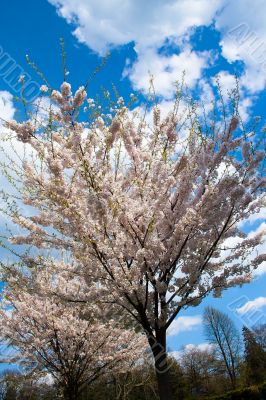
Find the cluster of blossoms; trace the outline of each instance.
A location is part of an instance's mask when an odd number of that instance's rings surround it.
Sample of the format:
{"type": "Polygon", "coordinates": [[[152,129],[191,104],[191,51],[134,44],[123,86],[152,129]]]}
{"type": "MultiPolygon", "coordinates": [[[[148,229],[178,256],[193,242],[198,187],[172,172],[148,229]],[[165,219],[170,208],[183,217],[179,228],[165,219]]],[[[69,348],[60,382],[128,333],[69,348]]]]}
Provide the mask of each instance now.
{"type": "Polygon", "coordinates": [[[13,243],[67,250],[78,263],[76,274],[81,277],[84,286],[82,292],[91,291],[87,282],[98,282],[98,295],[126,310],[145,330],[151,346],[156,341],[165,348],[166,331],[182,308],[191,305],[196,305],[212,291],[218,296],[224,288],[247,282],[251,279],[251,271],[266,260],[266,254],[257,256],[253,250],[264,241],[264,231],[248,237],[239,227],[239,223],[265,207],[265,151],[255,132],[244,132],[238,125],[237,115],[226,117],[221,122],[207,121],[204,130],[194,107],[189,106],[180,112],[177,106],[162,119],[159,105],[153,108],[153,126],[143,123],[119,101],[120,106],[109,125],[100,117],[91,124],[77,122],[77,111],[85,101],[86,93],[82,86],[72,97],[70,85],[64,82],[60,92],[54,91],[51,96],[59,108],[48,135],[43,135],[43,127],[36,126],[32,134],[32,120],[21,124],[10,122],[9,127],[15,131],[18,139],[28,143],[34,150],[41,164],[24,163],[22,173],[24,178],[23,201],[36,210],[36,216],[29,218],[34,225],[28,224],[29,234],[12,238],[13,243]],[[238,244],[232,247],[231,240],[238,244]],[[41,227],[39,232],[33,225],[41,227]]]}
{"type": "Polygon", "coordinates": [[[47,93],[49,89],[48,86],[44,85],[43,84],[40,88],[40,91],[44,93],[47,93]]]}
{"type": "MultiPolygon", "coordinates": [[[[131,330],[124,329],[110,317],[104,317],[101,309],[91,302],[81,305],[64,301],[60,297],[60,289],[63,282],[56,273],[60,263],[58,261],[52,269],[50,263],[47,269],[32,273],[30,279],[15,269],[8,277],[8,288],[4,291],[0,316],[1,338],[12,348],[6,361],[20,364],[35,373],[49,373],[62,391],[65,399],[70,400],[76,399],[83,389],[104,374],[108,374],[123,371],[133,362],[142,358],[145,344],[144,338],[131,330]]],[[[72,279],[72,293],[77,287],[72,279]]],[[[67,285],[63,285],[63,291],[67,292],[67,285]]]]}

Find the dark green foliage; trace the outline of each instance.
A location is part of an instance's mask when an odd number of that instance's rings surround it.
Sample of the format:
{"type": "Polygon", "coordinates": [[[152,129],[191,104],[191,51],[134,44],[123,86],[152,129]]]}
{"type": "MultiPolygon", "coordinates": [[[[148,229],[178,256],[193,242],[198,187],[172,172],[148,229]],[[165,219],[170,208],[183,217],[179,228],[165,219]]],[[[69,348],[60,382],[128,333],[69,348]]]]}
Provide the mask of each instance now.
{"type": "Polygon", "coordinates": [[[245,326],[243,329],[243,334],[245,350],[246,377],[246,383],[249,385],[255,384],[259,384],[265,380],[266,376],[266,352],[263,347],[261,343],[256,339],[256,335],[249,329],[245,326]]]}
{"type": "Polygon", "coordinates": [[[208,397],[204,399],[209,400],[266,400],[266,382],[262,384],[257,386],[251,386],[247,388],[239,389],[232,391],[220,396],[208,397]]]}

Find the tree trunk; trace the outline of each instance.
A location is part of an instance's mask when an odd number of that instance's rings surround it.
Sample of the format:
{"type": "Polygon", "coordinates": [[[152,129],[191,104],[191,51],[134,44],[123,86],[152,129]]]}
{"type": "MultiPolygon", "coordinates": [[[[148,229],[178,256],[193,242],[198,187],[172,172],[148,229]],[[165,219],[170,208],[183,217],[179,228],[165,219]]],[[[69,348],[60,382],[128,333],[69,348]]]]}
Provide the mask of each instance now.
{"type": "Polygon", "coordinates": [[[161,330],[156,334],[156,338],[154,337],[148,336],[148,340],[154,357],[154,361],[156,373],[158,388],[160,400],[173,400],[173,396],[169,376],[169,366],[167,358],[166,343],[166,330],[161,330]]]}
{"type": "Polygon", "coordinates": [[[232,370],[234,371],[232,371],[230,376],[231,384],[233,390],[236,389],[236,375],[234,369],[232,370]]]}
{"type": "Polygon", "coordinates": [[[78,387],[77,389],[76,385],[67,385],[69,386],[64,389],[64,400],[78,400],[78,387]]]}

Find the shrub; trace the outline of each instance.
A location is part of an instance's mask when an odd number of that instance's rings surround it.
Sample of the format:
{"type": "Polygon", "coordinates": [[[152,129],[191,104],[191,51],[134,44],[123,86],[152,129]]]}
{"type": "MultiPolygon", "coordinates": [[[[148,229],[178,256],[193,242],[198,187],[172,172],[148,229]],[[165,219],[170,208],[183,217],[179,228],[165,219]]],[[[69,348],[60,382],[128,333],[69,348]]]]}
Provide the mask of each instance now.
{"type": "Polygon", "coordinates": [[[266,400],[266,381],[262,384],[257,386],[251,386],[246,388],[240,389],[235,390],[227,393],[221,396],[219,396],[209,397],[205,399],[214,400],[266,400]]]}

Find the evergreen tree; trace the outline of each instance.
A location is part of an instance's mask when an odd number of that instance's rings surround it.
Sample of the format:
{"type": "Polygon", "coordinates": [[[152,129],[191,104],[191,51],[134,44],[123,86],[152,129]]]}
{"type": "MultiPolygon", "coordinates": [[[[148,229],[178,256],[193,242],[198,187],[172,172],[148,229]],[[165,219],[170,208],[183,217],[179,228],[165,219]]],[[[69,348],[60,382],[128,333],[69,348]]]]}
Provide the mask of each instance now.
{"type": "Polygon", "coordinates": [[[266,352],[261,344],[256,340],[256,336],[251,330],[244,326],[243,332],[245,351],[246,375],[246,382],[248,385],[253,384],[258,384],[265,380],[266,376],[266,352]]]}

